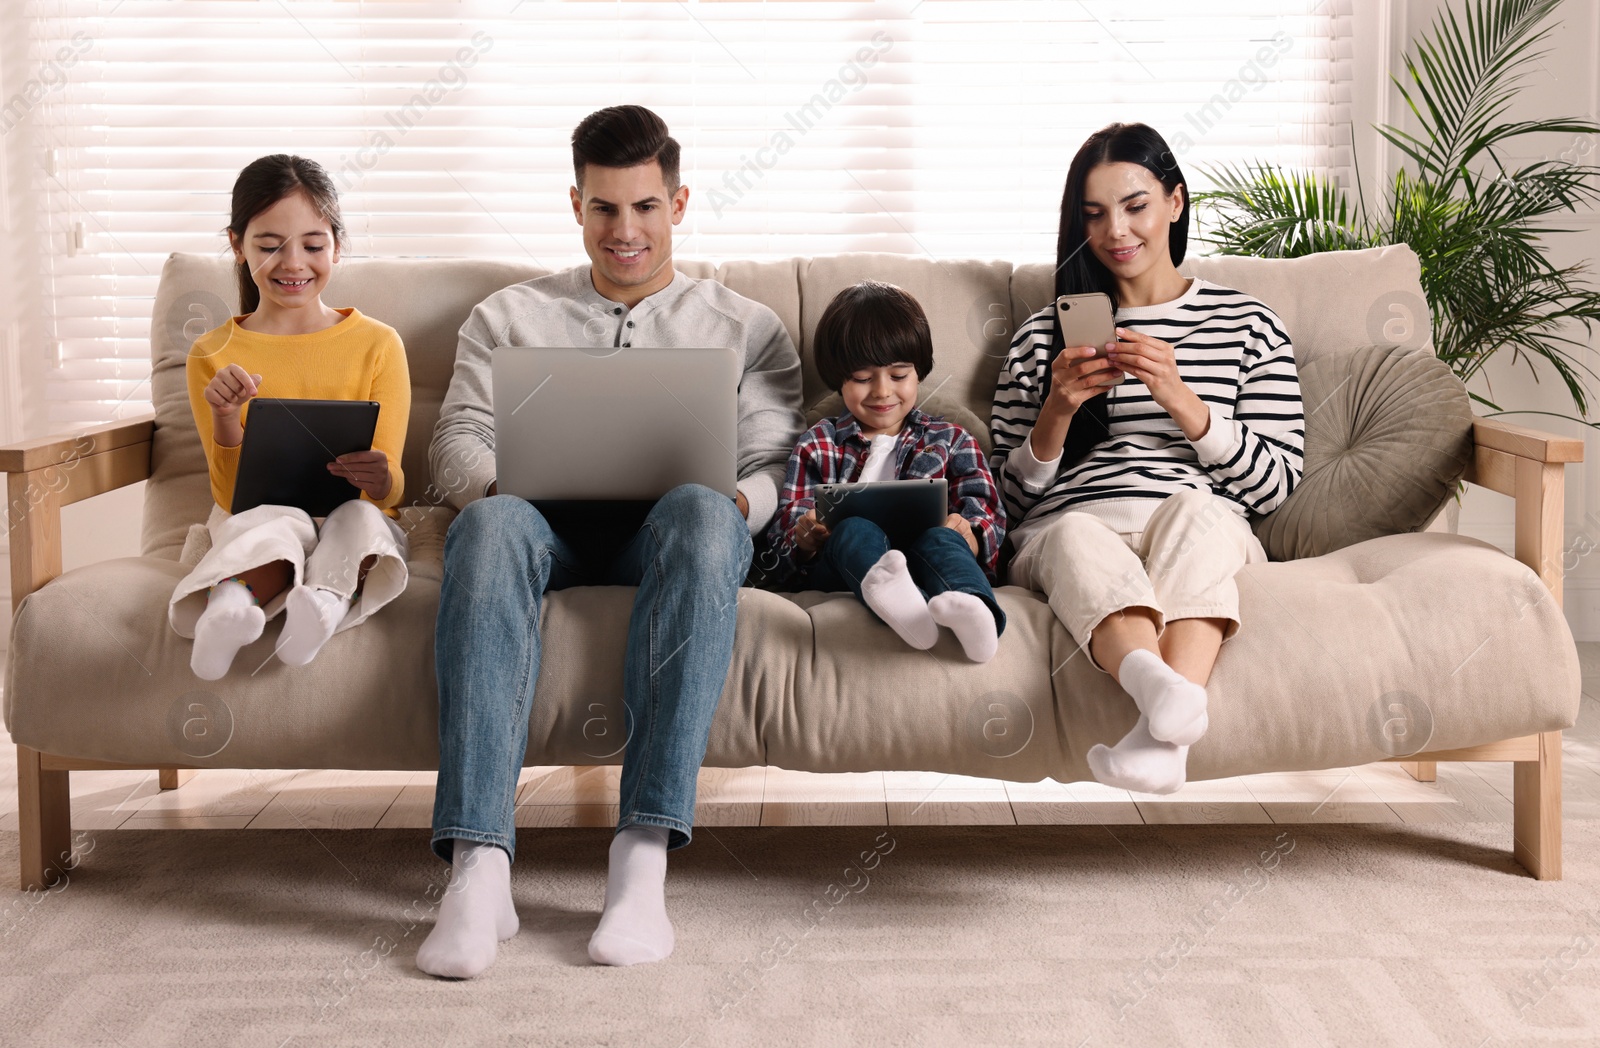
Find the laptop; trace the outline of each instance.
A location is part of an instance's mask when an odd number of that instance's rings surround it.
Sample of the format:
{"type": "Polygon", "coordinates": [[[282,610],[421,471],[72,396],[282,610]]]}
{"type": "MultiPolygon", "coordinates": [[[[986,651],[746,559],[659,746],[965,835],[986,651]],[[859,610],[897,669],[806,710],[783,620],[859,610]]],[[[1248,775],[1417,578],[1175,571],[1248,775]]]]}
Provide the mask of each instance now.
{"type": "Polygon", "coordinates": [[[733,348],[501,347],[494,348],[491,360],[497,491],[539,503],[578,501],[654,501],[681,484],[698,483],[731,497],[736,495],[738,386],[742,368],[739,351],[733,348]]]}

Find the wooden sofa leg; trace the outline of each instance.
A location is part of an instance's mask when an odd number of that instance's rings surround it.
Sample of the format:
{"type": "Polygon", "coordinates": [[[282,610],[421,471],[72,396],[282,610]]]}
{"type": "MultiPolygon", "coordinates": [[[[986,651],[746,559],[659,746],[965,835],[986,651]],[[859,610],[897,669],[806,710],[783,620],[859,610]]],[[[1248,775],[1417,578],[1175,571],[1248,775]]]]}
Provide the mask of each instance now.
{"type": "Polygon", "coordinates": [[[1560,880],[1562,853],[1561,731],[1540,733],[1539,760],[1514,762],[1514,858],[1539,880],[1560,880]]]}
{"type": "Polygon", "coordinates": [[[19,822],[19,847],[21,863],[20,887],[24,890],[49,887],[62,876],[62,866],[69,861],[71,849],[71,824],[69,772],[62,770],[46,770],[41,766],[41,752],[18,744],[17,750],[19,822]]]}
{"type": "Polygon", "coordinates": [[[179,788],[191,780],[195,773],[195,769],[187,768],[161,767],[159,771],[159,789],[164,790],[171,790],[179,788]]]}
{"type": "Polygon", "coordinates": [[[1437,780],[1437,763],[1430,761],[1408,761],[1406,762],[1399,762],[1401,767],[1416,780],[1422,782],[1433,782],[1437,780]]]}

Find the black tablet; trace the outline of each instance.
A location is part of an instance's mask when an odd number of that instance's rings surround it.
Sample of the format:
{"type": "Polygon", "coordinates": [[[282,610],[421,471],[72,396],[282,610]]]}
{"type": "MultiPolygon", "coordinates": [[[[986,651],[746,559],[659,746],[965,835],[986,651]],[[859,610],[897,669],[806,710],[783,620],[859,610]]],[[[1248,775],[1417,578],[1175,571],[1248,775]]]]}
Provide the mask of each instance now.
{"type": "Polygon", "coordinates": [[[340,504],[359,497],[362,491],[347,479],[330,473],[325,467],[340,455],[371,449],[380,407],[377,401],[353,401],[257,398],[250,401],[231,510],[234,515],[263,504],[299,507],[313,517],[324,517],[340,504]]]}
{"type": "Polygon", "coordinates": [[[941,526],[948,516],[947,480],[942,478],[818,485],[816,508],[819,521],[831,528],[844,519],[856,516],[864,517],[879,525],[894,544],[908,544],[926,530],[941,526]]]}

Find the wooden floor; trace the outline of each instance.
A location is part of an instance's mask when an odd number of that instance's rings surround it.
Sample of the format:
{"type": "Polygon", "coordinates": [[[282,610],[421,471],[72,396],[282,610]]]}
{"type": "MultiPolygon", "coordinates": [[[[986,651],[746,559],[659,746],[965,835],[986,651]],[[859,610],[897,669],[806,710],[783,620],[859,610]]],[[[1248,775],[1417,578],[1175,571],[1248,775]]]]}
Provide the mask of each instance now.
{"type": "MultiPolygon", "coordinates": [[[[883,772],[825,775],[771,768],[706,769],[700,774],[696,822],[700,826],[1227,823],[1511,821],[1512,768],[1511,764],[1441,764],[1437,783],[1417,783],[1399,765],[1379,764],[1347,769],[1245,776],[1190,784],[1173,797],[1134,794],[1093,783],[1016,783],[933,773],[883,772]]],[[[434,773],[206,770],[178,790],[159,791],[155,772],[74,772],[71,777],[74,828],[304,829],[429,828],[434,795],[434,773]]],[[[524,769],[518,787],[516,825],[525,827],[608,826],[615,823],[620,768],[536,768],[524,769]]],[[[1600,697],[1600,644],[1582,644],[1585,696],[1578,724],[1564,735],[1564,806],[1567,817],[1600,818],[1600,697]]],[[[17,828],[15,749],[0,730],[0,830],[17,828]]]]}

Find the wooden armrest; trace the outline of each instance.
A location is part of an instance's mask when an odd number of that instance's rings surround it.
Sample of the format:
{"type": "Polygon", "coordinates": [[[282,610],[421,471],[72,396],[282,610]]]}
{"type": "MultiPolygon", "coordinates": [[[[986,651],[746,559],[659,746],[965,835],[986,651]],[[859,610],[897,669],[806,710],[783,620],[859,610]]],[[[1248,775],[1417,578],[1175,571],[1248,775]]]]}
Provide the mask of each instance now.
{"type": "Polygon", "coordinates": [[[1473,425],[1474,445],[1480,448],[1490,448],[1516,456],[1546,463],[1582,462],[1584,446],[1580,438],[1564,437],[1495,419],[1475,418],[1473,425]]]}
{"type": "Polygon", "coordinates": [[[13,607],[62,572],[61,507],[149,478],[155,416],[145,416],[89,428],[75,434],[28,441],[0,448],[0,471],[8,474],[6,514],[9,531],[11,583],[13,607]]]}
{"type": "Polygon", "coordinates": [[[1563,598],[1564,552],[1564,468],[1566,463],[1583,461],[1583,440],[1560,436],[1493,419],[1476,418],[1473,425],[1474,457],[1462,479],[1515,498],[1515,557],[1538,574],[1560,607],[1563,598]]]}
{"type": "Polygon", "coordinates": [[[70,462],[77,459],[131,445],[151,441],[153,434],[154,414],[144,415],[89,428],[77,433],[41,438],[0,447],[0,473],[22,473],[70,462]]]}

